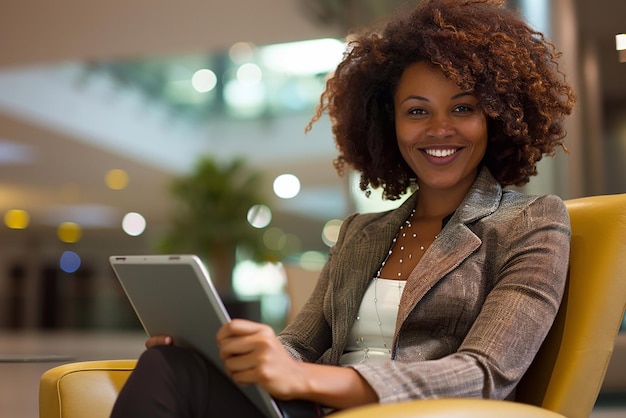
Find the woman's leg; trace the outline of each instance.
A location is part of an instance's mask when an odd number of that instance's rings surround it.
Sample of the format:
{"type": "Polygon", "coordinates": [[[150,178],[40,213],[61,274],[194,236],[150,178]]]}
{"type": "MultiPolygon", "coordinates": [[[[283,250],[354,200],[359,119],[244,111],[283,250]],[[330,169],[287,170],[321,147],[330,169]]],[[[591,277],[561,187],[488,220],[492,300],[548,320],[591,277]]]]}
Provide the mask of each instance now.
{"type": "Polygon", "coordinates": [[[173,346],[156,346],[145,351],[141,356],[135,369],[122,389],[112,411],[112,418],[150,417],[155,418],[170,418],[175,417],[196,418],[228,416],[259,418],[263,416],[234,383],[202,356],[192,350],[173,346]]]}

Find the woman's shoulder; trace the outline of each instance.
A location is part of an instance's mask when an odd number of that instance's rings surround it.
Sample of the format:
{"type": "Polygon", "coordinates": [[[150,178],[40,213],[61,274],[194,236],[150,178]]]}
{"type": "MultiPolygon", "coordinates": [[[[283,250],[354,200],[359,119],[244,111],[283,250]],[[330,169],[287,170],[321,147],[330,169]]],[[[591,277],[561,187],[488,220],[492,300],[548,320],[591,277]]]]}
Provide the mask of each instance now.
{"type": "Polygon", "coordinates": [[[356,212],[349,215],[343,219],[340,234],[347,238],[355,235],[360,237],[363,232],[368,233],[374,233],[387,226],[397,229],[402,221],[407,218],[410,211],[402,207],[379,212],[366,212],[364,213],[356,212]]]}
{"type": "Polygon", "coordinates": [[[350,226],[351,229],[361,229],[371,224],[376,223],[385,218],[391,215],[391,214],[398,209],[395,209],[382,212],[373,212],[361,213],[357,212],[347,216],[343,221],[343,226],[350,226]]]}
{"type": "Polygon", "coordinates": [[[502,195],[502,198],[497,212],[501,214],[508,213],[512,215],[519,214],[529,214],[536,216],[546,217],[558,220],[568,221],[567,209],[563,200],[558,196],[553,194],[539,195],[529,195],[513,190],[505,190],[502,195]]]}
{"type": "Polygon", "coordinates": [[[502,194],[501,205],[514,207],[518,206],[523,207],[534,205],[545,206],[550,206],[565,207],[563,200],[558,196],[554,194],[536,195],[530,195],[514,190],[505,189],[502,194]]]}

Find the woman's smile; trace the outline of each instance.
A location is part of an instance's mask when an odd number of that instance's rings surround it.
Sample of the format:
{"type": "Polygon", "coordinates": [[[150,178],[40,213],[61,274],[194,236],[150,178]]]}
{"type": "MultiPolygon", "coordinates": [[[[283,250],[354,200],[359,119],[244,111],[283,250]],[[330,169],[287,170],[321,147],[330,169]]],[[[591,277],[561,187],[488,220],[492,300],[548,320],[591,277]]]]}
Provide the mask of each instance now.
{"type": "Polygon", "coordinates": [[[437,147],[431,147],[420,150],[425,154],[425,158],[431,163],[437,165],[443,164],[447,164],[454,160],[458,155],[462,148],[456,147],[445,147],[441,148],[437,147]]]}
{"type": "Polygon", "coordinates": [[[448,157],[456,153],[457,149],[427,149],[423,151],[430,156],[439,158],[448,157]]]}

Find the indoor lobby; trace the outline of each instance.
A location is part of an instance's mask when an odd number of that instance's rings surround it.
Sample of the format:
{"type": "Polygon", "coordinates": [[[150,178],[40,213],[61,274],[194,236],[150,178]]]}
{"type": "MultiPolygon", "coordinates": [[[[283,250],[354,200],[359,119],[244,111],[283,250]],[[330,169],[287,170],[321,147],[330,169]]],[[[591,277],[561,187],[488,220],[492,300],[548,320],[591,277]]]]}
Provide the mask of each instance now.
{"type": "MultiPolygon", "coordinates": [[[[197,221],[181,217],[179,211],[186,198],[184,180],[218,179],[209,185],[231,203],[233,213],[246,206],[246,234],[232,238],[251,246],[234,247],[232,252],[206,254],[212,278],[221,278],[218,287],[233,298],[226,303],[240,315],[267,323],[279,331],[305,302],[335,241],[343,218],[354,212],[376,212],[398,207],[399,201],[384,201],[375,189],[369,198],[359,190],[358,177],[351,172],[339,177],[333,164],[337,151],[326,116],[305,133],[327,78],[345,53],[345,37],[349,29],[383,20],[406,2],[402,0],[262,0],[224,1],[111,0],[103,2],[25,0],[4,5],[0,17],[0,209],[4,221],[0,229],[0,418],[33,418],[39,416],[39,383],[43,372],[60,365],[82,361],[138,358],[147,338],[109,263],[109,256],[203,251],[180,240],[180,225],[197,221]],[[240,186],[243,193],[233,198],[229,193],[240,186]]],[[[530,194],[556,194],[564,200],[626,193],[626,2],[620,0],[508,0],[507,6],[519,10],[533,27],[547,35],[563,53],[560,63],[578,97],[574,113],[566,122],[568,151],[540,161],[538,175],[521,190],[530,194]]],[[[626,319],[623,320],[591,418],[626,418],[626,319]]],[[[205,213],[191,233],[195,238],[208,229],[217,243],[227,233],[232,216],[205,213]],[[223,222],[201,222],[212,216],[224,216],[223,222]]]]}

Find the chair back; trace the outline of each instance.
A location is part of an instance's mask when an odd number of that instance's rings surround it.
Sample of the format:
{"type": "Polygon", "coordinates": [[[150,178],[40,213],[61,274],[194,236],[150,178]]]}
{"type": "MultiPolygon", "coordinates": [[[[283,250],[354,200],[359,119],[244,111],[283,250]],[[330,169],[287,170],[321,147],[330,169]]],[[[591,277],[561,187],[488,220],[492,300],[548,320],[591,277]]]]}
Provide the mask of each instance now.
{"type": "Polygon", "coordinates": [[[39,418],[106,418],[110,416],[113,405],[121,388],[130,374],[136,363],[136,360],[113,360],[109,361],[92,361],[71,363],[55,367],[45,372],[40,380],[39,403],[39,418]]]}
{"type": "Polygon", "coordinates": [[[518,386],[516,400],[539,406],[572,418],[588,418],[597,399],[613,349],[616,336],[623,319],[626,305],[626,194],[595,196],[565,201],[571,219],[572,233],[569,274],[563,301],[554,324],[532,365],[518,386]]]}

